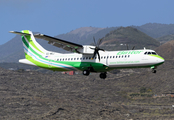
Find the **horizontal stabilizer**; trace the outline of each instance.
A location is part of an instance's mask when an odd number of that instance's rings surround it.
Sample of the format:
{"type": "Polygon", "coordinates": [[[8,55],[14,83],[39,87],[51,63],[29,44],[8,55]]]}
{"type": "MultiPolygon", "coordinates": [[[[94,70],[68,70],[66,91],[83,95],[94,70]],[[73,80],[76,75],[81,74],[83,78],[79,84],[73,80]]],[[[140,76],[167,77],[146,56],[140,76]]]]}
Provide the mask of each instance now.
{"type": "Polygon", "coordinates": [[[20,58],[19,63],[21,63],[29,65],[36,66],[35,64],[26,59],[21,59],[20,58]]]}
{"type": "Polygon", "coordinates": [[[30,35],[32,34],[18,32],[16,31],[8,31],[11,33],[17,34],[22,36],[25,35],[30,35]]]}

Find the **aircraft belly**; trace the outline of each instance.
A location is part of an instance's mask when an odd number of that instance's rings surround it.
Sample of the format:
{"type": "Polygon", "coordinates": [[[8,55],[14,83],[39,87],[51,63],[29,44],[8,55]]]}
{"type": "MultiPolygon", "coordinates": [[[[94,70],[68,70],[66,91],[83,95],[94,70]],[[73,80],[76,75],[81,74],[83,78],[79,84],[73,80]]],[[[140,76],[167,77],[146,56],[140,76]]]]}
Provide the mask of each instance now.
{"type": "Polygon", "coordinates": [[[149,67],[154,65],[158,65],[160,63],[156,62],[149,62],[151,63],[147,62],[144,62],[144,63],[136,61],[130,61],[132,62],[127,61],[127,63],[125,62],[117,62],[114,64],[110,64],[109,67],[113,68],[111,67],[118,68],[131,68],[144,67],[149,67]]]}

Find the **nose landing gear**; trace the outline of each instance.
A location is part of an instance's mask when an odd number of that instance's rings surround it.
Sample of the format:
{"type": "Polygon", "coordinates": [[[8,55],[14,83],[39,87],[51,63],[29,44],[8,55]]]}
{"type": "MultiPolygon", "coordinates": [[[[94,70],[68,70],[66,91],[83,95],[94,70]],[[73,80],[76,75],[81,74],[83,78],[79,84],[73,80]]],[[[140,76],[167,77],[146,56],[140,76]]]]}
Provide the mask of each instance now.
{"type": "Polygon", "coordinates": [[[153,68],[151,71],[152,73],[156,73],[156,69],[153,68]]]}
{"type": "Polygon", "coordinates": [[[156,69],[157,67],[156,66],[152,66],[151,68],[151,72],[154,73],[156,73],[156,69]]]}

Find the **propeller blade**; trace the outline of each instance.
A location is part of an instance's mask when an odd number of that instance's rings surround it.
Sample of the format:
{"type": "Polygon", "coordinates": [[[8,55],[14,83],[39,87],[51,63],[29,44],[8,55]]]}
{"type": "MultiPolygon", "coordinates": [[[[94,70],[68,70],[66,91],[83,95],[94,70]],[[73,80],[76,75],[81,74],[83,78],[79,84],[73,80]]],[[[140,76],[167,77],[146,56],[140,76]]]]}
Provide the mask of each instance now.
{"type": "Polygon", "coordinates": [[[99,46],[102,42],[103,38],[99,39],[97,43],[98,47],[99,47],[99,46]]]}
{"type": "Polygon", "coordinates": [[[133,46],[132,50],[134,50],[135,46],[133,46]]]}
{"type": "Polygon", "coordinates": [[[105,50],[103,49],[98,48],[98,50],[104,51],[105,53],[105,50]]]}
{"type": "Polygon", "coordinates": [[[97,51],[98,50],[94,49],[94,53],[92,58],[90,59],[93,60],[96,55],[97,51]]]}
{"type": "Polygon", "coordinates": [[[99,61],[100,63],[100,55],[97,49],[97,53],[99,61]]]}
{"type": "Polygon", "coordinates": [[[95,46],[97,46],[96,42],[95,41],[95,37],[93,35],[93,38],[95,46]]]}

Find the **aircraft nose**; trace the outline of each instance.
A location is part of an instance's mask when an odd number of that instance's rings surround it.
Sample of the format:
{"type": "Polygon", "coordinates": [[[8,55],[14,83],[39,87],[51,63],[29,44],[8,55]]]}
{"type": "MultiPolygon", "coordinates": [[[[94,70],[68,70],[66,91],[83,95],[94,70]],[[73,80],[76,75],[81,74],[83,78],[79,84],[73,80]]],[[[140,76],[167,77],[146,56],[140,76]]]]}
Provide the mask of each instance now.
{"type": "Polygon", "coordinates": [[[163,58],[160,56],[158,56],[158,60],[160,63],[164,63],[165,62],[164,58],[163,58]]]}

